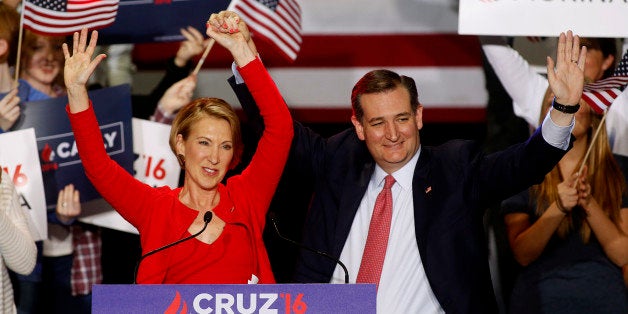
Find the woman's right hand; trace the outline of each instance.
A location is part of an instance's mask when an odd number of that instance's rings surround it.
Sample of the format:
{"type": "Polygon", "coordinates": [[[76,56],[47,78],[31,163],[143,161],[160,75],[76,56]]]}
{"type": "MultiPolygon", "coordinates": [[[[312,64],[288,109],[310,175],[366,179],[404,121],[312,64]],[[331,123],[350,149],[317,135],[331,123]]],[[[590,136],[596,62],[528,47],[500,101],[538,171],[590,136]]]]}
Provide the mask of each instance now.
{"type": "Polygon", "coordinates": [[[98,35],[98,31],[93,31],[88,46],[87,42],[88,32],[86,28],[83,28],[80,33],[76,32],[73,35],[72,54],[69,50],[68,46],[65,42],[62,47],[65,59],[64,74],[64,78],[69,100],[71,112],[78,112],[86,109],[89,104],[86,85],[89,78],[99,64],[107,55],[101,53],[92,60],[93,55],[96,47],[98,35]]]}
{"type": "Polygon", "coordinates": [[[572,176],[557,185],[558,195],[559,196],[558,200],[559,204],[557,204],[559,209],[564,212],[570,212],[578,203],[579,198],[579,194],[578,190],[575,186],[578,176],[577,174],[572,174],[572,176]]]}
{"type": "Polygon", "coordinates": [[[227,11],[223,11],[211,15],[207,23],[207,35],[214,39],[216,42],[230,51],[237,65],[241,67],[245,65],[256,58],[256,52],[249,43],[251,40],[250,33],[245,23],[235,12],[227,11]]]}

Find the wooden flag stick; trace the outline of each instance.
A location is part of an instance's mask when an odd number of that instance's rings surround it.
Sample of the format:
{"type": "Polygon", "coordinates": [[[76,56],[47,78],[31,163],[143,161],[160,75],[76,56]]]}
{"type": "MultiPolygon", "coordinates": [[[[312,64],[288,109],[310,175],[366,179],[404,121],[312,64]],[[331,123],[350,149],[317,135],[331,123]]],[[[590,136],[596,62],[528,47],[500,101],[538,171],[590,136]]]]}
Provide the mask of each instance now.
{"type": "Polygon", "coordinates": [[[215,42],[216,41],[212,38],[211,38],[205,50],[196,67],[193,72],[193,75],[197,75],[204,62],[209,52],[213,46],[215,42]]]}
{"type": "Polygon", "coordinates": [[[604,124],[608,110],[607,108],[606,110],[604,110],[603,116],[590,142],[590,144],[588,148],[584,158],[577,173],[577,176],[581,176],[580,175],[583,169],[587,162],[587,160],[589,156],[593,146],[601,129],[604,124]]]}
{"type": "Polygon", "coordinates": [[[21,52],[22,42],[23,32],[24,8],[23,8],[21,13],[20,20],[20,26],[19,30],[17,52],[15,70],[14,77],[15,75],[14,82],[15,86],[17,86],[19,77],[20,69],[21,52]]]}

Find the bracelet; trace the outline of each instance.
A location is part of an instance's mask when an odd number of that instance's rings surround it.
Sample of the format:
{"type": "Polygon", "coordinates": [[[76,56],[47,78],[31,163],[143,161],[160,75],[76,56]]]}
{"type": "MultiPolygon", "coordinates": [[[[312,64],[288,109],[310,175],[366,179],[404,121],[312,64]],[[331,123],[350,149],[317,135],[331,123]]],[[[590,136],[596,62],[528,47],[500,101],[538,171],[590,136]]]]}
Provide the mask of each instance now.
{"type": "Polygon", "coordinates": [[[580,106],[579,104],[573,105],[564,105],[557,102],[555,96],[552,103],[552,107],[557,110],[564,113],[569,114],[573,114],[577,112],[579,110],[580,106]]]}

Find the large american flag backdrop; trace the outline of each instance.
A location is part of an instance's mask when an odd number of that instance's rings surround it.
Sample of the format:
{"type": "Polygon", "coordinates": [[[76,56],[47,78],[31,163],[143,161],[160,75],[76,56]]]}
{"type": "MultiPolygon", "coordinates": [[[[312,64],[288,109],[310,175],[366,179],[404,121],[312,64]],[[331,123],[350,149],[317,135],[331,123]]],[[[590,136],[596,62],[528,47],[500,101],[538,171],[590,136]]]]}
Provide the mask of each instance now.
{"type": "MultiPolygon", "coordinates": [[[[387,68],[412,77],[417,81],[420,101],[424,106],[424,120],[430,122],[484,122],[487,97],[482,69],[481,52],[477,37],[457,35],[457,9],[448,1],[401,0],[397,1],[365,0],[298,0],[302,13],[302,44],[296,60],[292,63],[287,61],[264,41],[255,40],[263,61],[267,66],[296,118],[304,122],[348,122],[351,113],[350,104],[350,92],[356,81],[370,69],[387,68]]],[[[226,82],[230,74],[230,57],[224,49],[215,45],[199,73],[197,95],[221,97],[237,107],[237,101],[226,82]]],[[[139,70],[134,81],[134,91],[148,93],[160,78],[165,59],[175,54],[178,44],[141,44],[135,46],[134,59],[139,70]]]]}

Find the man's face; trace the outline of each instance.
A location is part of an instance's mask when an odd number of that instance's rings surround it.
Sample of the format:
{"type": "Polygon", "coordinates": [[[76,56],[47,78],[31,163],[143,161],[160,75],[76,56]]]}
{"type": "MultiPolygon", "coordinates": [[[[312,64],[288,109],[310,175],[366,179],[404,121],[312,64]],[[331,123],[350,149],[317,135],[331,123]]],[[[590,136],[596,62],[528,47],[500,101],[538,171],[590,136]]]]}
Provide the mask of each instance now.
{"type": "Polygon", "coordinates": [[[389,174],[403,167],[416,153],[420,144],[419,131],[422,127],[422,111],[423,107],[419,105],[416,112],[412,111],[408,90],[400,86],[392,90],[380,93],[362,94],[360,101],[364,113],[362,121],[358,121],[353,115],[352,120],[359,138],[365,142],[372,156],[379,166],[389,174]]]}

